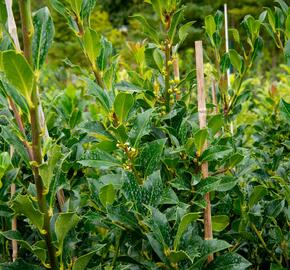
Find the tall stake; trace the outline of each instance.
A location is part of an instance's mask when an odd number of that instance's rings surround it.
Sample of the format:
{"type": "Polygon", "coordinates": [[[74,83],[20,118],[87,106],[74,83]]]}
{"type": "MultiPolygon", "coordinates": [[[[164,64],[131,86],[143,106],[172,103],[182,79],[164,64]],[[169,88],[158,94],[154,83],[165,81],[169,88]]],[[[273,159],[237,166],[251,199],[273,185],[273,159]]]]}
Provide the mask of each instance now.
{"type": "MultiPolygon", "coordinates": [[[[203,56],[203,52],[202,41],[195,41],[196,61],[197,84],[198,88],[198,104],[199,124],[200,128],[206,128],[207,125],[206,120],[206,95],[204,87],[204,77],[203,56]]],[[[204,213],[204,236],[205,240],[209,240],[213,238],[212,233],[211,210],[210,195],[208,192],[205,196],[206,206],[204,213]]],[[[203,179],[208,177],[208,162],[203,162],[201,166],[201,171],[203,179]]],[[[208,262],[211,262],[213,259],[213,255],[208,255],[208,262]]],[[[206,141],[201,152],[205,150],[207,146],[207,142],[206,141]]]]}

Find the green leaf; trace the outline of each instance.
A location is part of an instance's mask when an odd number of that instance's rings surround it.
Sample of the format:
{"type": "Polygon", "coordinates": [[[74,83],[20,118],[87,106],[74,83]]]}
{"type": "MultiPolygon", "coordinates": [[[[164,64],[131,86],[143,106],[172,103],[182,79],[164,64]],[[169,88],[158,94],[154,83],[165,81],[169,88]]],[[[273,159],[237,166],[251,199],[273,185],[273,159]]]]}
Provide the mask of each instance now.
{"type": "Polygon", "coordinates": [[[3,64],[4,72],[9,82],[18,89],[25,98],[27,102],[31,105],[31,94],[33,86],[34,80],[34,75],[32,70],[29,64],[23,55],[14,51],[4,51],[3,54],[3,64]]]}
{"type": "Polygon", "coordinates": [[[4,175],[11,164],[10,156],[8,152],[2,152],[0,155],[0,190],[2,186],[2,184],[1,180],[4,175]]]}
{"type": "Polygon", "coordinates": [[[208,124],[208,128],[210,129],[213,136],[220,130],[223,125],[224,121],[223,116],[222,114],[218,114],[213,116],[209,119],[208,124]]]}
{"type": "Polygon", "coordinates": [[[242,73],[243,63],[242,57],[238,54],[236,50],[232,49],[230,49],[229,52],[230,59],[231,63],[236,70],[241,74],[242,73]]]}
{"type": "Polygon", "coordinates": [[[45,7],[40,9],[35,13],[33,17],[34,33],[32,43],[33,64],[35,69],[39,70],[45,61],[48,51],[52,43],[54,34],[54,27],[52,19],[48,8],[46,7],[45,7]]]}
{"type": "Polygon", "coordinates": [[[116,97],[114,103],[114,109],[119,121],[123,124],[126,120],[130,111],[134,104],[134,98],[132,94],[120,92],[116,97]]]}
{"type": "Polygon", "coordinates": [[[213,35],[216,31],[216,24],[213,16],[211,15],[209,15],[205,17],[205,28],[206,32],[211,40],[212,44],[214,45],[213,39],[213,35]]]}
{"type": "Polygon", "coordinates": [[[251,266],[251,263],[245,259],[245,258],[238,254],[234,253],[228,253],[217,257],[208,267],[208,270],[244,270],[251,266]]]}
{"type": "Polygon", "coordinates": [[[198,130],[193,136],[194,140],[194,143],[197,149],[197,154],[198,156],[202,153],[204,145],[206,141],[208,136],[208,132],[207,129],[202,129],[198,130]]]}
{"type": "Polygon", "coordinates": [[[215,190],[221,192],[225,192],[230,190],[237,184],[238,180],[239,179],[231,176],[222,176],[221,178],[220,176],[219,184],[215,190]]]}
{"type": "MultiPolygon", "coordinates": [[[[197,260],[195,260],[193,264],[189,269],[190,270],[200,269],[201,265],[207,260],[208,256],[215,253],[226,249],[230,247],[231,247],[231,245],[225,241],[216,239],[208,240],[204,240],[199,237],[195,236],[193,240],[194,246],[196,246],[199,248],[196,250],[194,250],[194,253],[200,253],[197,260]]],[[[193,259],[196,255],[191,252],[190,254],[193,259]]]]}
{"type": "Polygon", "coordinates": [[[152,206],[156,207],[161,198],[163,191],[163,185],[160,170],[158,170],[149,175],[145,181],[145,183],[141,187],[142,199],[142,203],[146,205],[152,206]]]}
{"type": "Polygon", "coordinates": [[[200,217],[200,214],[198,213],[189,213],[185,215],[184,215],[181,220],[179,224],[178,228],[174,241],[174,250],[178,250],[177,249],[179,245],[180,240],[183,234],[187,228],[190,223],[196,220],[200,217]]]}
{"type": "Polygon", "coordinates": [[[100,200],[104,207],[108,206],[106,205],[109,204],[113,204],[114,201],[116,196],[115,190],[113,185],[111,184],[103,186],[100,190],[99,195],[100,200]]]}
{"type": "Polygon", "coordinates": [[[57,240],[57,245],[60,253],[62,253],[63,245],[64,240],[67,234],[72,228],[76,226],[80,219],[76,214],[72,212],[67,212],[69,213],[59,213],[56,219],[55,226],[55,232],[57,240]]]}
{"type": "Polygon", "coordinates": [[[164,9],[163,2],[165,1],[161,0],[145,0],[145,2],[147,2],[151,4],[154,10],[158,15],[160,19],[161,19],[163,23],[164,22],[163,11],[163,7],[164,9]]]}
{"type": "Polygon", "coordinates": [[[49,190],[49,187],[54,175],[54,171],[59,161],[62,157],[61,146],[57,145],[55,145],[48,151],[47,155],[48,157],[48,161],[42,164],[41,165],[39,168],[40,174],[44,185],[44,189],[49,190]]]}
{"type": "Polygon", "coordinates": [[[161,52],[157,47],[155,50],[154,48],[153,54],[153,58],[159,71],[162,72],[162,70],[164,66],[164,60],[163,56],[161,52]]]}
{"type": "Polygon", "coordinates": [[[96,97],[102,107],[102,108],[106,113],[110,113],[112,105],[112,101],[107,91],[105,91],[97,84],[93,81],[87,78],[84,80],[87,82],[88,90],[89,94],[90,94],[96,97]]]}
{"type": "Polygon", "coordinates": [[[150,130],[149,121],[152,115],[153,110],[151,109],[150,109],[138,114],[132,129],[131,130],[129,134],[129,138],[130,138],[134,147],[138,146],[139,143],[141,139],[144,135],[148,134],[150,130]]]}
{"type": "Polygon", "coordinates": [[[74,11],[77,16],[79,16],[81,11],[82,3],[83,0],[69,0],[69,2],[73,11],[74,11]]]}
{"type": "Polygon", "coordinates": [[[187,259],[191,261],[192,263],[192,260],[188,254],[184,251],[183,250],[175,251],[171,251],[170,249],[170,255],[169,253],[168,257],[170,261],[170,262],[174,263],[178,263],[179,262],[187,259]]]}
{"type": "Polygon", "coordinates": [[[152,27],[144,17],[140,15],[135,15],[131,18],[138,20],[142,26],[145,34],[152,39],[155,43],[159,44],[159,35],[155,29],[156,28],[152,27]]]}
{"type": "Polygon", "coordinates": [[[142,149],[136,164],[144,174],[145,177],[153,173],[153,172],[159,164],[160,160],[166,141],[166,139],[160,139],[147,143],[143,149],[142,149]]]}
{"type": "Polygon", "coordinates": [[[285,61],[288,66],[290,66],[290,37],[286,42],[284,48],[284,55],[285,61]]]}
{"type": "Polygon", "coordinates": [[[263,186],[259,185],[260,186],[255,186],[250,196],[249,201],[249,208],[251,208],[258,202],[266,195],[268,194],[267,188],[263,186]]]}
{"type": "Polygon", "coordinates": [[[86,167],[96,168],[104,170],[116,167],[121,167],[121,163],[119,161],[115,160],[82,160],[77,162],[86,167]]]}
{"type": "Polygon", "coordinates": [[[43,267],[42,267],[38,265],[28,263],[21,259],[17,259],[15,262],[11,263],[12,262],[4,263],[0,263],[0,269],[3,270],[20,270],[18,269],[25,270],[43,270],[43,267]]]}
{"type": "Polygon", "coordinates": [[[290,14],[289,14],[286,19],[285,24],[285,32],[288,39],[289,41],[290,37],[290,14]]]}
{"type": "Polygon", "coordinates": [[[65,17],[66,17],[66,9],[64,5],[58,0],[50,0],[51,6],[60,14],[65,17]]]}
{"type": "Polygon", "coordinates": [[[184,19],[184,7],[179,9],[173,14],[171,21],[170,26],[168,33],[169,38],[171,43],[173,43],[177,30],[178,26],[184,19]]]}
{"type": "Polygon", "coordinates": [[[81,256],[75,261],[73,265],[72,270],[86,270],[89,262],[93,256],[98,250],[102,249],[105,245],[101,245],[98,249],[90,252],[86,254],[81,256]]]}
{"type": "Polygon", "coordinates": [[[201,161],[211,161],[221,159],[228,155],[232,152],[232,149],[226,146],[223,146],[217,145],[215,146],[211,146],[206,149],[203,153],[201,157],[201,161]]]}
{"type": "Polygon", "coordinates": [[[18,194],[14,200],[12,202],[12,209],[18,214],[22,214],[28,218],[31,222],[33,224],[42,232],[44,220],[44,214],[39,211],[39,210],[35,208],[29,196],[28,195],[24,195],[18,194]]]}
{"type": "Polygon", "coordinates": [[[189,31],[191,27],[194,23],[195,22],[187,22],[187,23],[181,26],[179,30],[179,44],[182,44],[188,35],[189,31]]]}
{"type": "Polygon", "coordinates": [[[228,164],[229,168],[233,168],[234,167],[244,159],[244,156],[240,153],[235,153],[231,156],[230,157],[228,161],[228,164]]]}
{"type": "Polygon", "coordinates": [[[280,4],[278,5],[280,5],[282,10],[285,16],[286,15],[288,14],[288,10],[289,8],[287,4],[286,4],[284,0],[276,0],[274,1],[280,4]]]}
{"type": "Polygon", "coordinates": [[[290,119],[290,103],[288,103],[283,99],[280,100],[279,108],[281,113],[285,119],[289,121],[290,119]]]}
{"type": "Polygon", "coordinates": [[[87,28],[83,37],[83,44],[85,52],[89,60],[93,66],[94,67],[96,67],[96,63],[97,57],[99,57],[101,50],[101,37],[97,32],[90,28],[87,28]]]}
{"type": "Polygon", "coordinates": [[[285,205],[285,200],[277,199],[268,203],[266,209],[266,213],[268,216],[276,218],[282,211],[285,205]]]}
{"type": "Polygon", "coordinates": [[[229,217],[225,215],[215,215],[217,216],[212,216],[212,227],[213,231],[218,232],[220,232],[224,230],[229,224],[229,217]]]}
{"type": "Polygon", "coordinates": [[[270,268],[270,270],[287,270],[287,269],[277,264],[273,263],[271,263],[270,268]]]}

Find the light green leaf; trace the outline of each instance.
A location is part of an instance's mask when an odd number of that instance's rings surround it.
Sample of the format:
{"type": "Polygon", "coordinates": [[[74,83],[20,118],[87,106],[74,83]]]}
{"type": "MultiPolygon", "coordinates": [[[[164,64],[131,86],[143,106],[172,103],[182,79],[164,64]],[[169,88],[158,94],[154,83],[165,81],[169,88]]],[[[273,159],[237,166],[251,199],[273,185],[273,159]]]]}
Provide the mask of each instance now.
{"type": "Polygon", "coordinates": [[[208,123],[208,127],[211,131],[212,135],[215,135],[222,127],[224,122],[223,117],[223,115],[222,114],[218,114],[213,116],[209,119],[208,123]]]}
{"type": "Polygon", "coordinates": [[[101,50],[101,37],[97,32],[90,28],[86,28],[85,33],[83,39],[83,44],[85,52],[89,60],[93,66],[94,68],[96,65],[96,61],[98,56],[99,57],[101,50]]]}
{"type": "Polygon", "coordinates": [[[290,103],[288,103],[283,99],[281,99],[280,102],[279,106],[281,114],[289,121],[290,119],[290,103]]]}
{"type": "Polygon", "coordinates": [[[132,129],[131,130],[129,134],[130,139],[131,138],[133,146],[136,147],[139,143],[141,139],[144,135],[148,134],[150,130],[149,121],[152,115],[153,110],[151,109],[150,109],[138,114],[132,129]]]}
{"type": "Polygon", "coordinates": [[[10,156],[8,152],[2,152],[0,155],[0,190],[2,186],[2,184],[1,180],[4,175],[11,164],[10,156]]]}
{"type": "Polygon", "coordinates": [[[108,206],[106,205],[109,204],[113,204],[113,203],[115,199],[116,193],[113,185],[111,184],[107,185],[106,185],[101,188],[99,194],[99,198],[104,207],[108,206]]]}
{"type": "Polygon", "coordinates": [[[136,15],[131,17],[134,19],[137,19],[139,21],[143,28],[145,34],[152,39],[155,43],[159,44],[159,35],[155,29],[156,28],[152,27],[144,17],[140,15],[136,15]]]}
{"type": "Polygon", "coordinates": [[[209,15],[205,17],[205,29],[208,35],[211,40],[212,44],[214,44],[213,37],[213,35],[216,31],[216,24],[213,16],[211,15],[209,15]]]}
{"type": "Polygon", "coordinates": [[[216,258],[208,267],[208,270],[245,270],[252,264],[240,255],[236,253],[226,253],[228,254],[221,255],[216,258]]]}
{"type": "Polygon", "coordinates": [[[235,153],[231,156],[230,157],[228,161],[228,164],[229,168],[232,168],[242,161],[244,157],[241,153],[235,153]]]}
{"type": "Polygon", "coordinates": [[[8,80],[11,84],[17,88],[26,99],[31,107],[31,94],[33,86],[34,80],[34,75],[31,67],[23,55],[14,51],[4,51],[3,54],[3,66],[4,72],[8,80]]]}
{"type": "Polygon", "coordinates": [[[195,22],[187,22],[187,23],[181,26],[179,30],[179,44],[182,44],[188,35],[189,30],[194,23],[195,22]]]}
{"type": "Polygon", "coordinates": [[[86,167],[96,168],[104,170],[116,167],[121,167],[122,164],[116,160],[117,161],[100,160],[82,160],[77,162],[79,163],[86,167]]]}
{"type": "Polygon", "coordinates": [[[45,189],[48,190],[51,182],[53,178],[54,174],[54,170],[57,165],[59,161],[62,157],[61,147],[58,145],[54,145],[49,151],[47,154],[48,158],[48,161],[42,164],[39,168],[40,173],[44,186],[45,189]]]}
{"type": "Polygon", "coordinates": [[[177,29],[179,25],[184,19],[184,7],[179,9],[173,14],[170,26],[168,33],[169,38],[171,43],[173,43],[177,30],[177,29]]]}
{"type": "Polygon", "coordinates": [[[208,136],[208,132],[207,129],[202,129],[198,130],[193,136],[194,140],[194,143],[197,149],[197,155],[199,156],[203,150],[203,148],[208,136]]]}
{"type": "Polygon", "coordinates": [[[181,238],[183,233],[184,233],[190,223],[196,220],[200,217],[200,214],[198,213],[189,213],[185,215],[184,215],[181,220],[179,225],[178,228],[174,241],[174,250],[177,250],[181,238]]]}
{"type": "Polygon", "coordinates": [[[49,11],[47,7],[45,7],[40,9],[34,14],[33,19],[34,29],[34,33],[32,43],[33,64],[35,69],[39,70],[45,61],[48,51],[52,43],[54,34],[54,27],[52,19],[49,11]]]}
{"type": "Polygon", "coordinates": [[[69,213],[61,213],[57,216],[55,224],[55,230],[57,241],[57,245],[60,253],[62,253],[63,245],[64,240],[67,234],[72,228],[76,226],[80,219],[76,214],[72,212],[67,212],[69,213]]]}
{"type": "Polygon", "coordinates": [[[83,0],[69,0],[69,2],[73,11],[74,11],[77,16],[79,16],[81,11],[82,3],[83,0]]]}
{"type": "Polygon", "coordinates": [[[114,109],[119,121],[123,124],[126,120],[130,111],[134,104],[134,98],[132,94],[121,92],[116,97],[114,101],[114,109]]]}
{"type": "Polygon", "coordinates": [[[250,196],[249,201],[249,208],[251,208],[260,200],[266,195],[268,194],[267,188],[266,188],[263,186],[260,185],[255,187],[254,188],[250,196]]]}
{"type": "Polygon", "coordinates": [[[147,176],[153,173],[153,172],[159,164],[163,149],[165,145],[166,139],[160,139],[147,143],[145,146],[142,150],[136,163],[137,167],[138,167],[144,172],[144,176],[147,176]]]}
{"type": "Polygon", "coordinates": [[[18,194],[14,200],[12,202],[12,209],[18,214],[22,214],[28,218],[31,222],[34,225],[42,232],[44,220],[44,214],[42,213],[37,209],[36,209],[28,195],[24,195],[18,194]]]}
{"type": "Polygon", "coordinates": [[[225,215],[215,215],[217,216],[212,216],[212,227],[213,231],[218,232],[220,232],[224,230],[229,224],[229,217],[225,215]]]}
{"type": "Polygon", "coordinates": [[[153,54],[153,58],[155,62],[157,67],[158,67],[158,68],[161,73],[164,66],[164,60],[163,56],[161,52],[157,47],[155,50],[154,48],[153,54]]]}
{"type": "Polygon", "coordinates": [[[72,270],[86,270],[89,262],[93,256],[98,250],[102,249],[105,245],[99,245],[101,246],[97,249],[86,254],[81,256],[74,262],[72,270]]]}
{"type": "Polygon", "coordinates": [[[243,63],[242,57],[238,54],[236,50],[232,49],[230,49],[229,52],[230,59],[231,63],[236,70],[241,74],[242,73],[243,63]]]}

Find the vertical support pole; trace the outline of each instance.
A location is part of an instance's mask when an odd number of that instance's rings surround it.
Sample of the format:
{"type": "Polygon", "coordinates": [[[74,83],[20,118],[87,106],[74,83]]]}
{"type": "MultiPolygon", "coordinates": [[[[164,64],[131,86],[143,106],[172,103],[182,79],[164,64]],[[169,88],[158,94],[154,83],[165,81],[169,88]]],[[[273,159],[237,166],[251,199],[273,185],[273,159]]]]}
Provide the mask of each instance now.
{"type": "MultiPolygon", "coordinates": [[[[179,82],[180,80],[179,64],[179,61],[178,56],[176,53],[175,56],[173,58],[173,68],[174,76],[174,80],[179,82]]],[[[179,100],[180,99],[180,95],[178,94],[176,94],[176,100],[179,100]]]]}
{"type": "MultiPolygon", "coordinates": [[[[203,52],[202,41],[195,41],[196,63],[196,67],[197,81],[198,91],[197,95],[198,99],[198,105],[199,125],[201,129],[207,127],[206,118],[206,95],[204,87],[204,75],[203,56],[203,52]]],[[[205,196],[206,206],[204,213],[204,236],[205,240],[209,240],[213,238],[212,233],[211,210],[210,194],[208,192],[205,196]]],[[[201,166],[201,171],[203,179],[208,177],[208,162],[203,162],[201,166]]],[[[213,255],[208,255],[208,262],[211,262],[213,259],[213,255]]],[[[206,141],[203,147],[202,152],[206,149],[207,145],[206,141]]]]}

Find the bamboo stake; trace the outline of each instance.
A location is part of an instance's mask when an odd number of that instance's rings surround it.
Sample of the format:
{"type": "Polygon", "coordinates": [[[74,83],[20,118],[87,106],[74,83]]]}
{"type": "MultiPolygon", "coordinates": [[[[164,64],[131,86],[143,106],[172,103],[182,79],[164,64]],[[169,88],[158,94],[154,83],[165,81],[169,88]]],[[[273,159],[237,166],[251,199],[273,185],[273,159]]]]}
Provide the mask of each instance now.
{"type": "MultiPolygon", "coordinates": [[[[203,56],[203,52],[202,41],[195,41],[196,59],[196,70],[197,76],[198,96],[197,94],[198,100],[198,105],[199,125],[201,129],[207,127],[206,118],[206,95],[204,87],[204,77],[203,56]]],[[[209,240],[213,238],[212,233],[211,210],[210,195],[208,192],[205,196],[206,206],[204,213],[204,236],[205,240],[209,240]]],[[[203,161],[201,168],[202,178],[204,179],[208,177],[208,163],[203,161]]],[[[208,262],[211,262],[213,259],[213,255],[208,255],[208,262]]],[[[207,146],[207,142],[206,141],[201,152],[205,150],[207,146]]]]}

